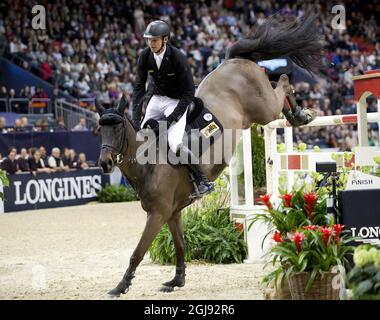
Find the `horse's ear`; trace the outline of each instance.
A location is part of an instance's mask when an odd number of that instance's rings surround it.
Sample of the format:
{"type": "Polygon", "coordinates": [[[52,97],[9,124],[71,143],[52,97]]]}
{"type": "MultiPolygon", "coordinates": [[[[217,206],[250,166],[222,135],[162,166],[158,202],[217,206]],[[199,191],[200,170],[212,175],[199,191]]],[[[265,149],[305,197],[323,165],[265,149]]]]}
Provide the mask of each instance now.
{"type": "Polygon", "coordinates": [[[124,114],[125,107],[127,106],[127,100],[124,94],[123,94],[121,98],[117,107],[117,111],[121,114],[124,114]]]}
{"type": "Polygon", "coordinates": [[[106,109],[103,107],[98,98],[96,98],[95,101],[95,106],[100,116],[103,114],[106,109]]]}

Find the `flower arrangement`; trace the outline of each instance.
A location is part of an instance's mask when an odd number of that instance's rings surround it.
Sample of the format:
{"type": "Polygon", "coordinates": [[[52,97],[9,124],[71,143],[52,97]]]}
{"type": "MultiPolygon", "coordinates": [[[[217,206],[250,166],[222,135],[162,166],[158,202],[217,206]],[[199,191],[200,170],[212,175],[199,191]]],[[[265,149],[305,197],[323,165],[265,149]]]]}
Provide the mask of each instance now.
{"type": "Polygon", "coordinates": [[[273,265],[278,261],[282,262],[274,274],[278,274],[284,271],[285,278],[289,279],[289,277],[295,274],[309,271],[310,275],[305,290],[308,291],[312,285],[318,274],[322,275],[331,272],[334,267],[347,265],[348,262],[346,257],[351,248],[347,243],[351,240],[343,232],[344,226],[340,224],[335,224],[331,226],[325,226],[309,225],[283,235],[279,232],[275,232],[272,238],[276,244],[270,248],[269,255],[272,257],[273,265]]]}
{"type": "Polygon", "coordinates": [[[290,193],[285,193],[280,196],[281,201],[279,205],[275,206],[271,201],[271,195],[265,195],[261,196],[256,200],[260,203],[266,206],[267,213],[259,214],[255,215],[251,220],[249,228],[258,220],[264,221],[268,226],[269,230],[268,235],[274,232],[278,232],[283,235],[308,225],[325,225],[328,221],[326,214],[326,201],[327,197],[321,193],[309,191],[310,192],[305,192],[305,186],[303,186],[297,190],[294,190],[290,193]]]}
{"type": "Polygon", "coordinates": [[[305,287],[306,292],[311,288],[316,278],[323,278],[324,274],[330,273],[339,266],[348,265],[347,257],[353,249],[348,243],[353,240],[346,233],[343,225],[335,223],[334,218],[327,214],[327,194],[321,191],[306,191],[305,184],[298,189],[293,189],[291,193],[284,193],[280,195],[278,201],[271,201],[271,195],[265,195],[256,200],[267,207],[264,213],[255,215],[252,219],[249,228],[257,221],[262,221],[266,223],[269,229],[266,239],[270,234],[273,243],[268,253],[275,270],[265,277],[263,281],[268,284],[273,281],[277,289],[279,279],[283,287],[285,281],[298,274],[307,273],[308,277],[305,287]]]}
{"type": "Polygon", "coordinates": [[[354,259],[355,267],[349,272],[348,279],[349,287],[352,288],[353,299],[380,300],[380,248],[369,244],[356,247],[354,254],[354,259]]]}

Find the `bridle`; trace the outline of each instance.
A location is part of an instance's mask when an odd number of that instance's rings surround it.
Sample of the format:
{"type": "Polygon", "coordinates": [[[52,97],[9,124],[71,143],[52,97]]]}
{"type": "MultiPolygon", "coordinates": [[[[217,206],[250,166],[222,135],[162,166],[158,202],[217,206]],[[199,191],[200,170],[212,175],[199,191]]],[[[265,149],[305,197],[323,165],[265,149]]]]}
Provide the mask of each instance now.
{"type": "MultiPolygon", "coordinates": [[[[103,149],[107,148],[116,151],[116,164],[120,165],[121,164],[123,163],[124,159],[123,153],[128,146],[127,139],[127,125],[126,121],[128,121],[125,115],[123,115],[122,118],[123,125],[122,129],[122,140],[121,147],[119,148],[117,148],[111,145],[106,144],[102,144],[101,147],[101,149],[103,149]]],[[[117,116],[121,118],[121,116],[117,115],[117,116]]]]}

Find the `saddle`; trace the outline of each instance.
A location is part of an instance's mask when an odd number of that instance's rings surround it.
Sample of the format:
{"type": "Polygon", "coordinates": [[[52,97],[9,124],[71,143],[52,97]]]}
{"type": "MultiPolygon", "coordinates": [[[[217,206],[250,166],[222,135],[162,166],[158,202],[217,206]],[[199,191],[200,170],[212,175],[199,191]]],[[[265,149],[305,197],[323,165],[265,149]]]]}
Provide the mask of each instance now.
{"type": "Polygon", "coordinates": [[[188,108],[187,117],[187,124],[185,130],[184,138],[183,138],[185,142],[188,141],[189,148],[195,145],[199,146],[199,155],[202,155],[207,149],[209,147],[214,144],[217,138],[222,135],[223,131],[223,127],[219,120],[217,119],[207,107],[205,107],[203,102],[199,97],[194,97],[193,101],[188,108]]]}

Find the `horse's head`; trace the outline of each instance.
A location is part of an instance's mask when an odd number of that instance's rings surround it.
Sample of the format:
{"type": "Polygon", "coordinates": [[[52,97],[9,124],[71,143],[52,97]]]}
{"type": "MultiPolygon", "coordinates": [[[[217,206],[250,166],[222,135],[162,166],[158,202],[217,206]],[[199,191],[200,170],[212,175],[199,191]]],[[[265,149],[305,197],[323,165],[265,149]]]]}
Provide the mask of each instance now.
{"type": "Polygon", "coordinates": [[[117,107],[110,109],[105,109],[96,99],[96,107],[100,116],[99,123],[100,127],[101,149],[99,160],[99,164],[104,173],[111,173],[114,169],[115,163],[118,163],[122,161],[123,155],[127,147],[127,137],[126,118],[124,114],[124,110],[127,103],[124,94],[117,107]]]}

